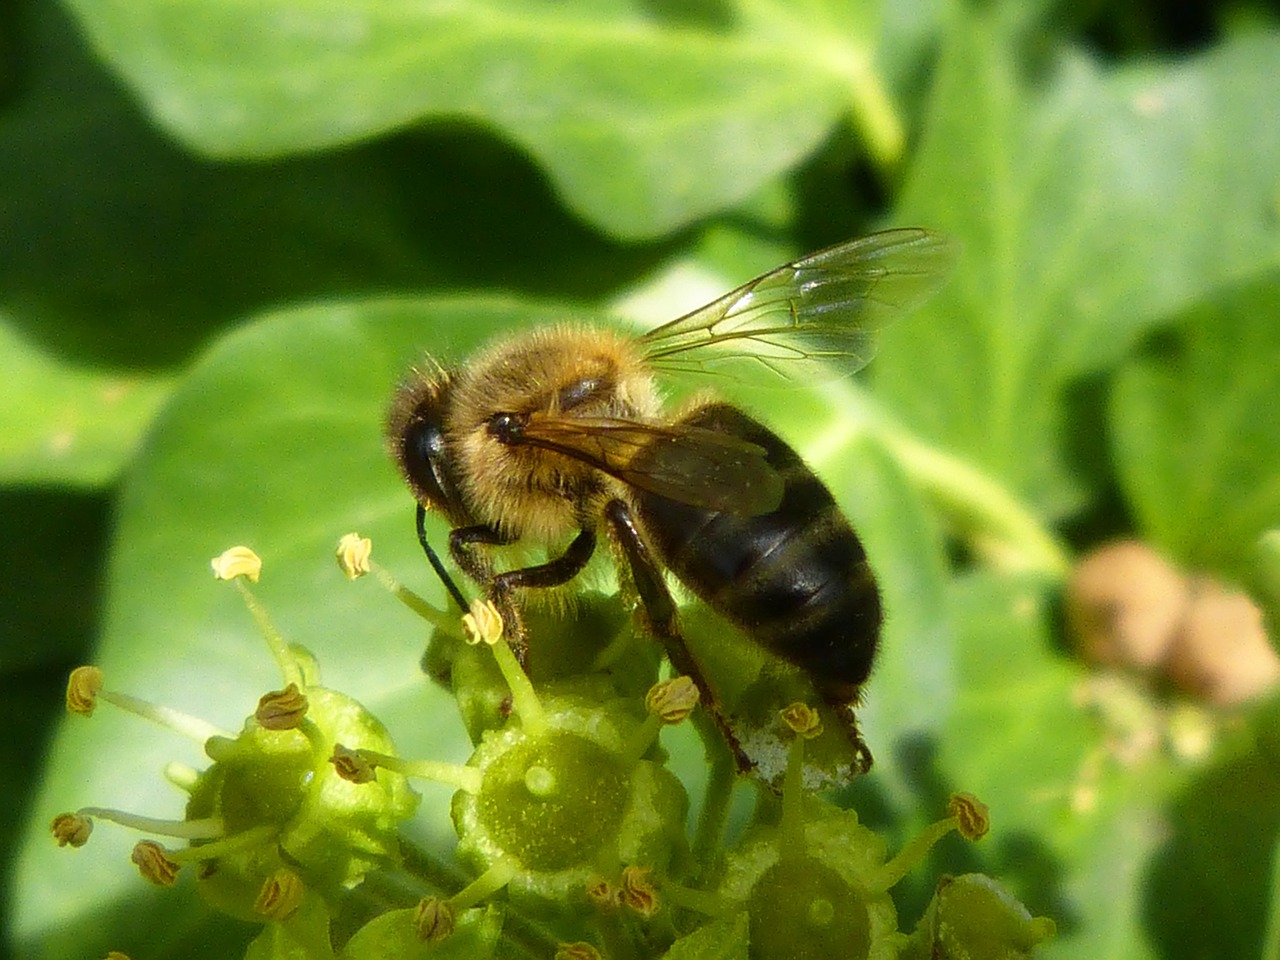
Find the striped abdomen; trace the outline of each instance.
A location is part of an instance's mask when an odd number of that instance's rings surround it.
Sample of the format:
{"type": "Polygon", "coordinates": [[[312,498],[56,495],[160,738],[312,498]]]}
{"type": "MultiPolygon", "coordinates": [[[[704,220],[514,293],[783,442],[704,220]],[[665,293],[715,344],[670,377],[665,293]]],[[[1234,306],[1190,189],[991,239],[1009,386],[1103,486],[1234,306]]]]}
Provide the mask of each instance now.
{"type": "Polygon", "coordinates": [[[697,508],[637,489],[634,493],[638,514],[651,546],[668,569],[720,614],[739,626],[756,642],[809,672],[824,691],[853,698],[869,673],[874,659],[881,622],[880,597],[862,545],[825,486],[781,438],[742,412],[726,404],[714,404],[696,410],[681,422],[732,435],[760,446],[785,482],[783,500],[776,511],[755,517],[697,508]]]}

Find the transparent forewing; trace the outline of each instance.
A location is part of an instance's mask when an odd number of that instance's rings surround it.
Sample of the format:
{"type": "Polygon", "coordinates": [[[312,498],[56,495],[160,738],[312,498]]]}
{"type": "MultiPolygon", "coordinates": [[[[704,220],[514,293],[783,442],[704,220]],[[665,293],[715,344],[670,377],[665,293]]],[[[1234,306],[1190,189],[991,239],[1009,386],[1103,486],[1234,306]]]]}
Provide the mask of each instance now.
{"type": "Polygon", "coordinates": [[[520,432],[520,442],[573,457],[638,488],[691,506],[755,516],[778,508],[784,487],[780,475],[767,463],[765,449],[735,437],[707,429],[680,425],[657,425],[612,418],[556,417],[534,414],[520,432]]]}
{"type": "Polygon", "coordinates": [[[903,228],[880,232],[820,251],[762,275],[704,307],[643,335],[647,359],[666,368],[707,370],[721,361],[751,359],[782,375],[794,375],[803,366],[827,365],[838,372],[850,373],[865,365],[873,357],[876,331],[934,293],[944,281],[954,260],[954,247],[945,237],[921,228],[903,228]]]}

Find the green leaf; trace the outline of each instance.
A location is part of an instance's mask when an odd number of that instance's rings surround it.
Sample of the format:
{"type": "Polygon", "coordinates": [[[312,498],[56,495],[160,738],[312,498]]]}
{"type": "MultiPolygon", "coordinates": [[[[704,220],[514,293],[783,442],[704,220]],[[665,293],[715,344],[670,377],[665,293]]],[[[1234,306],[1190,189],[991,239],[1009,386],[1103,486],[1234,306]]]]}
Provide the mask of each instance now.
{"type": "Polygon", "coordinates": [[[4,357],[0,395],[0,482],[33,484],[50,482],[89,487],[103,484],[114,478],[140,441],[143,430],[172,387],[171,377],[102,371],[61,362],[21,336],[0,311],[0,356],[4,357]]]}
{"type": "Polygon", "coordinates": [[[434,117],[476,119],[527,151],[545,168],[557,192],[576,213],[618,236],[636,238],[666,232],[741,200],[809,153],[851,112],[874,157],[888,164],[900,159],[904,133],[873,63],[879,4],[783,3],[692,7],[611,0],[551,5],[523,0],[489,0],[466,3],[387,4],[381,0],[270,0],[248,3],[237,0],[67,0],[97,48],[139,96],[160,125],[191,147],[215,157],[270,157],[345,144],[434,117]]]}
{"type": "MultiPolygon", "coordinates": [[[[5,612],[5,629],[0,635],[0,671],[16,684],[44,682],[34,675],[36,670],[63,669],[80,659],[95,637],[100,602],[102,569],[109,523],[107,498],[76,491],[9,487],[0,494],[0,525],[7,533],[0,554],[0,565],[13,572],[0,587],[0,606],[5,612]]],[[[35,744],[28,741],[22,746],[35,749],[35,744]]]]}
{"type": "Polygon", "coordinates": [[[1054,516],[1079,508],[1096,471],[1088,454],[1067,460],[1091,441],[1072,420],[1066,392],[1074,380],[1115,363],[1143,331],[1223,284],[1280,264],[1275,170],[1280,162],[1280,113],[1272,109],[1274,66],[1280,56],[1280,34],[1241,36],[1185,61],[1107,67],[1078,50],[1060,47],[1046,63],[1020,63],[1010,38],[993,15],[956,17],[943,54],[923,139],[894,218],[902,223],[918,221],[954,234],[962,248],[962,261],[948,286],[922,317],[890,329],[873,372],[882,394],[925,438],[973,461],[1054,516]]]}
{"type": "Polygon", "coordinates": [[[861,728],[876,759],[876,779],[901,808],[909,806],[912,790],[909,774],[904,768],[903,747],[916,737],[944,727],[954,707],[956,642],[946,595],[947,575],[942,539],[917,489],[906,478],[897,464],[871,438],[864,438],[839,453],[834,493],[847,506],[881,587],[885,619],[875,670],[863,693],[864,704],[858,711],[861,728]]]}
{"type": "MultiPolygon", "coordinates": [[[[84,46],[61,4],[23,2],[13,43],[23,80],[0,107],[0,304],[21,339],[53,360],[98,367],[100,377],[128,380],[187,361],[207,339],[242,316],[287,303],[356,292],[493,285],[583,297],[609,289],[653,258],[652,249],[625,250],[602,240],[558,207],[537,171],[512,149],[457,124],[326,155],[248,164],[215,162],[186,154],[154,129],[84,46]]],[[[0,416],[0,433],[16,444],[65,412],[63,404],[44,402],[32,426],[0,416]]],[[[84,474],[103,478],[107,463],[86,457],[84,474]]],[[[193,28],[209,8],[197,3],[184,18],[193,28]]]]}
{"type": "Polygon", "coordinates": [[[1169,807],[1167,839],[1150,865],[1143,906],[1154,939],[1165,955],[1194,956],[1269,956],[1260,950],[1269,910],[1276,896],[1274,881],[1276,840],[1280,835],[1280,784],[1274,740],[1267,751],[1258,749],[1258,739],[1274,736],[1279,718],[1275,701],[1257,712],[1250,729],[1241,732],[1213,764],[1196,775],[1169,807]]]}
{"type": "Polygon", "coordinates": [[[1273,274],[1190,311],[1169,336],[1155,341],[1143,355],[1121,368],[1115,382],[1110,418],[1120,482],[1147,538],[1187,565],[1244,578],[1254,561],[1257,542],[1265,531],[1280,524],[1280,339],[1280,275],[1273,274]]]}
{"type": "Polygon", "coordinates": [[[306,897],[293,915],[283,922],[267,923],[245,952],[243,960],[333,960],[335,955],[330,943],[329,916],[321,900],[313,894],[306,897]]]}

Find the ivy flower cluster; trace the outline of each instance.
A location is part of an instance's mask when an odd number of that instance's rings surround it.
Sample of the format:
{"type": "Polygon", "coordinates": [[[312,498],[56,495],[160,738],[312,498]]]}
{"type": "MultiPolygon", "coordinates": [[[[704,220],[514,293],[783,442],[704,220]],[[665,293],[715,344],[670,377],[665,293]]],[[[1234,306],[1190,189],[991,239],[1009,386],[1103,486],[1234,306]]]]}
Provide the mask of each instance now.
{"type": "MultiPolygon", "coordinates": [[[[281,673],[280,689],[264,693],[239,732],[223,731],[193,716],[113,690],[96,666],[74,670],[67,688],[67,710],[87,718],[103,703],[135,713],[201,743],[210,764],[202,771],[169,771],[188,799],[181,818],[158,820],[91,805],[55,817],[51,831],[60,846],[83,847],[100,820],[142,832],[131,858],[145,880],[167,888],[191,879],[202,898],[226,915],[262,925],[245,957],[305,960],[438,957],[524,957],[584,960],[735,958],[762,960],[1027,957],[1054,933],[1052,920],[1034,917],[988,876],[940,877],[933,900],[913,931],[902,932],[890,891],[949,832],[977,841],[988,831],[988,810],[972,795],[955,794],[943,816],[893,855],[884,838],[809,789],[806,754],[823,734],[823,715],[801,699],[776,712],[773,732],[784,751],[778,796],[762,785],[754,823],[729,843],[725,840],[733,762],[699,709],[699,690],[687,676],[659,679],[656,658],[614,637],[592,638],[601,654],[587,668],[544,679],[527,674],[504,639],[502,618],[490,603],[476,602],[460,621],[432,607],[371,560],[371,542],[352,533],[338,544],[338,566],[353,581],[371,573],[434,628],[431,672],[451,686],[475,750],[464,765],[400,757],[384,724],[351,697],[321,683],[315,657],[283,639],[253,591],[263,565],[250,549],[235,546],[212,561],[215,576],[239,591],[281,673]],[[691,836],[686,786],[669,768],[659,733],[692,719],[705,736],[711,766],[705,798],[691,836]],[[408,843],[401,828],[412,817],[450,818],[458,838],[451,863],[408,843]],[[443,782],[455,790],[450,809],[421,809],[413,781],[443,782]],[[357,901],[363,910],[361,924],[345,922],[357,901]]],[[[625,617],[580,612],[558,630],[611,623],[626,635],[625,617]]],[[[531,625],[551,633],[557,624],[549,618],[531,625]]]]}

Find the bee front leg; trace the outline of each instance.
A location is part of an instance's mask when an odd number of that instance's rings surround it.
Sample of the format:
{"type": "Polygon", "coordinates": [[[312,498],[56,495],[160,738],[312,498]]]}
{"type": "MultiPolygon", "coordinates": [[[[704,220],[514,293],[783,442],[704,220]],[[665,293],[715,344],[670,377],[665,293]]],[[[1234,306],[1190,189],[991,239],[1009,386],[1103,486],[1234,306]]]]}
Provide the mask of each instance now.
{"type": "Polygon", "coordinates": [[[476,548],[480,546],[504,546],[513,542],[513,538],[488,525],[475,525],[453,529],[449,537],[449,552],[454,561],[471,579],[482,587],[487,598],[494,604],[502,618],[508,640],[519,662],[523,666],[527,648],[527,638],[522,616],[508,591],[499,589],[492,563],[476,548]]]}
{"type": "Polygon", "coordinates": [[[514,542],[511,538],[490,525],[474,525],[453,529],[449,536],[449,545],[450,555],[461,569],[473,580],[487,587],[491,584],[494,577],[492,565],[474,548],[478,545],[489,546],[503,546],[514,542]]]}
{"type": "Polygon", "coordinates": [[[744,751],[720,704],[679,630],[676,605],[664,580],[660,566],[642,536],[628,505],[620,500],[613,500],[605,508],[605,514],[611,525],[615,539],[627,560],[632,580],[648,628],[662,643],[675,670],[689,677],[698,688],[702,705],[715,724],[734,756],[740,773],[749,773],[756,765],[744,751]]]}

